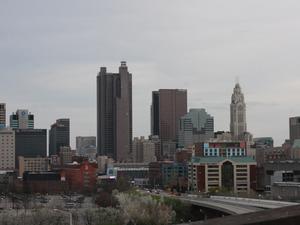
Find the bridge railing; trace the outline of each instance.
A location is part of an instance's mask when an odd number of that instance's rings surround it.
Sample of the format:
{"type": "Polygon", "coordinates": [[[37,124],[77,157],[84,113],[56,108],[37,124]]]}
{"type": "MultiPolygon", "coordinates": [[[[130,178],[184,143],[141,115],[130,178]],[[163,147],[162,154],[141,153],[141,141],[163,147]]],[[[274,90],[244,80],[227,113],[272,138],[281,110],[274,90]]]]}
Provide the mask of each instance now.
{"type": "Polygon", "coordinates": [[[239,202],[245,204],[260,206],[263,205],[267,205],[277,207],[282,207],[295,205],[299,205],[299,203],[289,202],[283,201],[267,200],[259,199],[245,198],[237,197],[219,196],[210,196],[211,199],[216,200],[223,200],[239,202]]]}

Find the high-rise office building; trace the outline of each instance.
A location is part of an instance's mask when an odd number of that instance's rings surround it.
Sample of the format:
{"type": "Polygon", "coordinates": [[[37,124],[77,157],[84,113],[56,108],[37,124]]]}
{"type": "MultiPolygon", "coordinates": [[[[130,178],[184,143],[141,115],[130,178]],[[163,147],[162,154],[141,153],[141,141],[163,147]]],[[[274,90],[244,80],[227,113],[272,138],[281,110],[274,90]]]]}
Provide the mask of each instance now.
{"type": "Polygon", "coordinates": [[[0,156],[1,154],[0,161],[0,170],[14,170],[15,168],[15,131],[9,128],[5,129],[0,129],[0,156]]]}
{"type": "Polygon", "coordinates": [[[212,138],[214,138],[214,118],[205,111],[205,109],[191,109],[190,108],[189,113],[180,118],[179,127],[179,141],[178,143],[179,147],[183,147],[187,148],[192,146],[195,143],[203,142],[207,141],[212,138]]]}
{"type": "Polygon", "coordinates": [[[247,132],[246,117],[246,106],[243,93],[242,93],[240,85],[237,83],[234,88],[231,100],[230,111],[230,130],[234,140],[240,140],[244,138],[244,134],[247,132]]]}
{"type": "Polygon", "coordinates": [[[291,144],[293,144],[296,139],[300,139],[300,117],[291,117],[290,119],[289,117],[289,122],[290,138],[291,144]]]}
{"type": "Polygon", "coordinates": [[[187,113],[187,90],[179,89],[160,89],[160,90],[152,92],[151,118],[151,135],[158,135],[162,141],[178,141],[178,135],[179,119],[187,113]]]}
{"type": "Polygon", "coordinates": [[[33,115],[25,109],[18,109],[17,111],[10,116],[10,127],[14,129],[34,129],[34,115],[33,115]]]}
{"type": "Polygon", "coordinates": [[[47,155],[47,130],[45,129],[15,129],[15,147],[16,151],[15,152],[16,164],[18,168],[18,161],[17,161],[19,156],[28,157],[46,157],[47,155]]]}
{"type": "Polygon", "coordinates": [[[0,103],[0,129],[3,128],[7,127],[6,126],[6,104],[4,103],[0,103]]]}
{"type": "Polygon", "coordinates": [[[70,145],[70,119],[66,118],[62,119],[58,119],[55,123],[51,125],[51,129],[49,131],[49,156],[59,154],[60,147],[69,147],[70,145]]]}
{"type": "Polygon", "coordinates": [[[157,159],[173,159],[177,145],[178,141],[179,119],[187,113],[187,90],[181,89],[160,89],[160,90],[152,92],[151,118],[151,136],[159,136],[161,143],[161,156],[156,155],[157,159]]]}
{"type": "Polygon", "coordinates": [[[97,150],[99,155],[106,155],[120,162],[128,161],[132,152],[132,74],[128,72],[128,69],[125,62],[121,62],[118,73],[108,73],[105,67],[101,67],[100,71],[97,77],[97,150]]]}

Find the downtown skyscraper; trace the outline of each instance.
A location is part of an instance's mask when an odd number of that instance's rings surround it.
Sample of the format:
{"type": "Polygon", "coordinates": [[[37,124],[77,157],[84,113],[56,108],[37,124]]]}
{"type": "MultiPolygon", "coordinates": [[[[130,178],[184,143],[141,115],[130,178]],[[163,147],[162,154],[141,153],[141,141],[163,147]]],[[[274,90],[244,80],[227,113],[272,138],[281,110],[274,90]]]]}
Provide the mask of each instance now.
{"type": "Polygon", "coordinates": [[[4,103],[0,103],[0,129],[3,128],[7,127],[6,126],[6,104],[4,103]]]}
{"type": "Polygon", "coordinates": [[[296,139],[300,139],[300,117],[291,117],[290,116],[289,121],[290,139],[292,145],[296,139]]]}
{"type": "Polygon", "coordinates": [[[129,161],[132,153],[132,74],[128,72],[126,62],[122,61],[118,73],[109,73],[106,71],[106,67],[101,67],[97,79],[97,151],[99,155],[105,155],[110,157],[119,162],[129,161]]]}
{"type": "Polygon", "coordinates": [[[59,154],[60,148],[63,147],[69,147],[70,145],[70,119],[68,118],[65,118],[61,119],[57,119],[55,123],[51,125],[51,129],[49,131],[49,156],[59,154]]]}
{"type": "Polygon", "coordinates": [[[27,109],[18,109],[16,112],[11,115],[10,116],[10,127],[14,129],[34,129],[34,115],[30,113],[27,109]]]}
{"type": "Polygon", "coordinates": [[[187,113],[187,90],[183,89],[160,89],[160,90],[152,92],[151,118],[151,135],[155,135],[159,136],[162,141],[178,141],[179,119],[187,113]]]}
{"type": "Polygon", "coordinates": [[[161,151],[159,156],[156,152],[157,159],[163,159],[174,160],[175,153],[178,143],[179,122],[181,117],[187,113],[187,90],[183,89],[160,89],[157,91],[153,91],[152,94],[151,117],[151,135],[160,137],[161,144],[161,151]]]}
{"type": "Polygon", "coordinates": [[[244,135],[247,131],[246,116],[246,105],[244,100],[244,96],[241,90],[239,83],[237,83],[234,88],[233,93],[231,98],[230,113],[230,131],[232,135],[232,136],[235,140],[239,140],[243,139],[244,135]]]}

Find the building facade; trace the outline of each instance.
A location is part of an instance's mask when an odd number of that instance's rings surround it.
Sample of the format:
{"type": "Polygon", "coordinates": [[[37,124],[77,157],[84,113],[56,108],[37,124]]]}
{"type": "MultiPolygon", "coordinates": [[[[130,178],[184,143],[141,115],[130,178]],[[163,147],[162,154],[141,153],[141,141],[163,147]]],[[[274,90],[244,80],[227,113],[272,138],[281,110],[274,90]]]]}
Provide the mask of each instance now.
{"type": "Polygon", "coordinates": [[[97,172],[97,163],[92,163],[86,160],[81,163],[82,164],[74,163],[66,165],[62,168],[62,180],[65,180],[68,186],[68,189],[72,191],[81,192],[92,192],[96,190],[97,172]]]}
{"type": "Polygon", "coordinates": [[[231,191],[235,193],[249,193],[251,189],[256,189],[256,163],[254,159],[250,157],[193,157],[189,165],[189,189],[194,191],[207,192],[224,189],[227,191],[231,191]]]}
{"type": "Polygon", "coordinates": [[[15,131],[11,129],[7,128],[8,129],[0,129],[0,170],[14,170],[15,168],[15,131]]]}
{"type": "Polygon", "coordinates": [[[15,132],[15,139],[16,143],[15,148],[16,149],[15,154],[16,163],[18,166],[18,158],[19,156],[28,157],[46,157],[47,155],[47,130],[45,129],[16,129],[15,132]]]}
{"type": "Polygon", "coordinates": [[[236,157],[234,156],[240,157],[247,156],[247,153],[246,142],[240,141],[242,142],[209,142],[203,143],[203,156],[207,156],[226,157],[236,157]]]}
{"type": "Polygon", "coordinates": [[[4,103],[0,103],[0,129],[3,128],[7,127],[6,126],[6,104],[4,103]]]}
{"type": "Polygon", "coordinates": [[[109,166],[107,169],[107,175],[116,177],[117,179],[122,178],[132,182],[136,181],[138,178],[138,180],[143,179],[147,179],[148,181],[149,175],[149,164],[147,163],[113,163],[115,164],[109,166]]]}
{"type": "Polygon", "coordinates": [[[76,151],[71,149],[71,147],[63,146],[61,146],[59,150],[59,156],[61,165],[63,165],[68,164],[73,162],[73,158],[76,154],[76,151]]]}
{"type": "Polygon", "coordinates": [[[274,146],[274,141],[272,137],[257,137],[259,138],[254,138],[253,140],[255,147],[255,148],[260,149],[273,148],[274,146]]]}
{"type": "Polygon", "coordinates": [[[132,150],[133,156],[133,162],[140,163],[148,163],[157,161],[156,155],[157,149],[156,150],[157,147],[156,142],[151,140],[152,139],[145,139],[142,135],[140,138],[136,137],[134,138],[133,143],[133,152],[132,150]]]}
{"type": "Polygon", "coordinates": [[[246,106],[243,93],[242,93],[240,85],[237,83],[235,86],[231,99],[230,112],[230,130],[232,134],[234,139],[239,140],[243,140],[244,136],[244,135],[247,131],[246,116],[246,106]]]}
{"type": "Polygon", "coordinates": [[[300,161],[296,160],[282,160],[280,161],[269,161],[263,164],[263,175],[262,173],[263,181],[262,185],[264,188],[272,186],[272,185],[277,182],[300,182],[300,161]]]}
{"type": "Polygon", "coordinates": [[[132,74],[128,72],[126,62],[121,62],[121,66],[119,68],[119,73],[107,73],[106,68],[102,66],[97,77],[97,152],[101,155],[106,155],[120,162],[124,161],[128,161],[132,152],[132,74]]]}
{"type": "Polygon", "coordinates": [[[188,113],[182,117],[180,118],[179,123],[179,144],[178,142],[179,147],[186,148],[190,147],[195,143],[207,141],[212,138],[214,138],[214,118],[208,114],[205,110],[206,109],[190,109],[188,113]]]}
{"type": "Polygon", "coordinates": [[[289,117],[289,122],[290,138],[291,144],[293,144],[296,139],[300,139],[300,117],[291,117],[290,119],[289,117]]]}
{"type": "Polygon", "coordinates": [[[70,145],[70,119],[66,118],[64,119],[58,119],[55,123],[51,125],[51,128],[49,132],[49,155],[55,155],[59,153],[60,147],[69,147],[70,145]]]}
{"type": "Polygon", "coordinates": [[[87,156],[90,149],[95,149],[96,147],[96,137],[94,136],[88,136],[82,137],[84,136],[80,136],[76,137],[76,147],[77,153],[81,156],[87,156]]]}
{"type": "Polygon", "coordinates": [[[18,109],[17,111],[10,116],[10,127],[14,129],[34,129],[34,115],[29,112],[28,110],[24,109],[18,109]]]}
{"type": "Polygon", "coordinates": [[[41,172],[50,171],[50,160],[49,158],[39,157],[27,157],[19,156],[19,176],[22,177],[23,177],[24,172],[41,172]]]}
{"type": "Polygon", "coordinates": [[[151,118],[152,135],[158,135],[162,141],[178,141],[178,135],[179,119],[187,113],[187,90],[181,89],[161,89],[152,93],[151,118]]]}

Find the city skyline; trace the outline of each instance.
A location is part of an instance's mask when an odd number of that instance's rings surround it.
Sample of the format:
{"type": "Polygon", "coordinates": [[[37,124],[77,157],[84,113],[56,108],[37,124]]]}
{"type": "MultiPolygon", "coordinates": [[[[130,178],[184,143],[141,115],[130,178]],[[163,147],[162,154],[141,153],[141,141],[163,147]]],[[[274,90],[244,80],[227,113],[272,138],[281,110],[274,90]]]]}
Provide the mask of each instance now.
{"type": "Polygon", "coordinates": [[[7,115],[19,108],[28,108],[35,116],[36,128],[47,128],[57,118],[70,118],[72,122],[72,147],[75,147],[75,136],[96,135],[96,98],[95,75],[102,64],[114,69],[121,60],[126,60],[135,76],[133,80],[133,136],[148,136],[150,128],[149,106],[151,102],[151,91],[163,88],[181,88],[188,89],[188,108],[205,108],[214,116],[216,130],[229,130],[230,97],[235,78],[238,74],[246,97],[248,130],[255,136],[272,136],[277,146],[289,137],[288,118],[300,115],[300,106],[296,104],[300,79],[297,73],[300,69],[295,60],[300,56],[297,47],[299,35],[294,28],[299,25],[300,17],[298,13],[299,6],[290,1],[286,1],[284,6],[273,1],[245,1],[241,3],[231,0],[219,7],[213,3],[201,3],[193,0],[188,4],[175,1],[171,4],[163,3],[149,7],[145,4],[137,1],[129,5],[113,2],[103,4],[92,0],[90,5],[74,3],[72,12],[67,11],[70,1],[60,1],[58,11],[54,10],[58,2],[34,4],[30,1],[20,4],[19,9],[11,2],[4,2],[0,15],[3,32],[0,36],[1,44],[0,62],[2,82],[6,84],[1,90],[1,101],[7,103],[7,115]],[[123,41],[115,41],[106,37],[118,34],[124,32],[123,41]],[[148,25],[144,28],[137,18],[141,18],[148,25]],[[101,36],[104,29],[111,35],[101,36]],[[139,35],[135,35],[135,30],[140,30],[139,35]],[[86,119],[81,115],[90,115],[86,119]],[[173,25],[165,29],[167,24],[173,25]],[[103,13],[106,19],[102,21],[103,13]]]}

